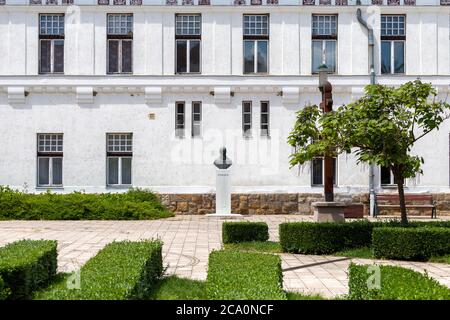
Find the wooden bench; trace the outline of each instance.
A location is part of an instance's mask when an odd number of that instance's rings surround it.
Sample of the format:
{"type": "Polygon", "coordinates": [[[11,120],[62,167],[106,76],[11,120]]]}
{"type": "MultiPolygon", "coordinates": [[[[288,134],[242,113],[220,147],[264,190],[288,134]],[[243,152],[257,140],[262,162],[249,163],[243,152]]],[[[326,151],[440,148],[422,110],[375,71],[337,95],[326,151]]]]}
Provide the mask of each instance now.
{"type": "MultiPolygon", "coordinates": [[[[431,218],[436,218],[437,214],[436,207],[436,203],[433,199],[432,194],[405,194],[405,198],[406,208],[408,209],[412,208],[417,209],[427,209],[431,210],[431,218]]],[[[380,209],[396,209],[400,210],[399,198],[398,194],[377,194],[376,197],[378,211],[380,209]]]]}

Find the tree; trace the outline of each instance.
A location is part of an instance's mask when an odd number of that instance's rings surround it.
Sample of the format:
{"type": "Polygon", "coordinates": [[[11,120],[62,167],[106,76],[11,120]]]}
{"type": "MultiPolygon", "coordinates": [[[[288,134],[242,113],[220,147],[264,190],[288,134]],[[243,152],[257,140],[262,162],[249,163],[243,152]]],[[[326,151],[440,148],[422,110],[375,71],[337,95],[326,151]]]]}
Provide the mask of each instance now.
{"type": "Polygon", "coordinates": [[[358,163],[369,163],[391,168],[394,177],[394,181],[397,185],[400,202],[401,220],[404,224],[408,223],[404,192],[404,182],[406,178],[410,178],[423,173],[421,167],[425,160],[418,155],[411,154],[411,149],[416,142],[434,130],[438,130],[441,123],[449,117],[450,104],[445,101],[436,101],[437,92],[431,84],[423,83],[418,79],[404,84],[397,88],[381,85],[369,85],[365,87],[365,95],[357,101],[340,107],[336,110],[325,114],[315,105],[307,106],[298,112],[294,127],[288,138],[288,143],[296,149],[290,156],[290,166],[302,164],[318,156],[333,156],[346,152],[355,154],[358,163]]]}

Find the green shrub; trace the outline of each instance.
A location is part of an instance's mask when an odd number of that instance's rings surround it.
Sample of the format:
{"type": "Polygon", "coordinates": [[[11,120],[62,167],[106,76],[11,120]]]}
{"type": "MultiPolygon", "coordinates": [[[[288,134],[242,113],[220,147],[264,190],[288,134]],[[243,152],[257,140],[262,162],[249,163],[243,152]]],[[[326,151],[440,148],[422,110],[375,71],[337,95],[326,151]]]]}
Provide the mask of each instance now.
{"type": "Polygon", "coordinates": [[[370,246],[371,242],[371,234],[374,224],[366,221],[357,221],[359,222],[338,223],[328,222],[324,223],[304,222],[292,222],[280,224],[279,229],[280,244],[284,252],[290,252],[308,254],[330,254],[345,249],[360,247],[370,246]]]}
{"type": "Polygon", "coordinates": [[[376,273],[374,270],[370,270],[368,265],[358,265],[351,263],[349,267],[349,293],[348,297],[353,300],[450,300],[450,289],[440,284],[435,280],[427,276],[409,269],[393,266],[378,266],[380,271],[380,284],[379,288],[368,289],[368,284],[377,284],[372,280],[376,273]]]}
{"type": "Polygon", "coordinates": [[[206,285],[207,294],[210,299],[217,300],[282,300],[286,299],[286,295],[283,290],[282,285],[282,279],[281,260],[279,256],[269,254],[245,252],[224,250],[220,251],[212,251],[209,257],[208,270],[206,285]]]}
{"type": "Polygon", "coordinates": [[[268,227],[267,223],[263,222],[247,222],[224,222],[222,225],[222,235],[223,243],[233,243],[253,241],[267,241],[269,238],[268,227]]]}
{"type": "Polygon", "coordinates": [[[124,193],[84,194],[86,193],[76,192],[68,194],[56,194],[49,192],[38,194],[31,194],[25,193],[5,187],[0,186],[0,220],[6,220],[10,219],[21,220],[116,220],[156,219],[173,216],[173,214],[163,206],[155,194],[149,191],[136,189],[132,189],[124,193]]]}
{"type": "Polygon", "coordinates": [[[0,300],[6,300],[8,297],[10,293],[10,292],[9,288],[7,288],[1,276],[0,277],[0,300]]]}
{"type": "Polygon", "coordinates": [[[374,228],[373,233],[373,243],[374,257],[381,258],[407,260],[427,260],[431,257],[444,255],[450,253],[450,229],[446,228],[428,227],[407,228],[395,227],[385,227],[381,228],[374,228]]]}
{"type": "Polygon", "coordinates": [[[36,294],[35,299],[52,300],[110,300],[143,299],[150,293],[152,288],[162,275],[163,271],[162,258],[162,243],[158,241],[144,241],[136,242],[125,241],[110,243],[91,259],[79,271],[80,285],[79,289],[68,288],[66,281],[61,281],[43,291],[36,294]]]}
{"type": "Polygon", "coordinates": [[[57,245],[56,241],[44,240],[21,240],[12,243],[0,248],[0,277],[3,279],[4,287],[8,288],[10,292],[9,299],[25,299],[32,296],[33,291],[45,284],[56,274],[57,264],[57,245]]]}

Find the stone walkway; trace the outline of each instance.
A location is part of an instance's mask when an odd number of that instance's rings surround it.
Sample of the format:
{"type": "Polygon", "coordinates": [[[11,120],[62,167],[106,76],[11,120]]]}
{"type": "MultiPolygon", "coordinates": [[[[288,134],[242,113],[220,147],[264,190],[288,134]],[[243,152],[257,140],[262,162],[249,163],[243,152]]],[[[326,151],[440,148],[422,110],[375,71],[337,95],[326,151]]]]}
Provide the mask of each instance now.
{"type": "MultiPolygon", "coordinates": [[[[19,239],[53,239],[58,241],[58,269],[65,272],[76,270],[108,243],[114,240],[133,240],[159,238],[164,242],[163,250],[165,266],[168,266],[167,273],[189,278],[202,280],[206,279],[208,255],[210,251],[221,248],[221,225],[224,220],[217,218],[208,218],[204,216],[177,216],[169,219],[150,221],[0,221],[0,246],[4,245],[19,239]]],[[[319,293],[326,297],[331,297],[348,292],[347,281],[347,267],[351,260],[343,257],[281,254],[285,289],[309,293],[319,293]]],[[[422,272],[426,270],[428,274],[444,284],[450,287],[450,265],[431,263],[388,261],[383,261],[384,264],[400,265],[422,272]]],[[[309,221],[311,217],[295,215],[272,215],[270,216],[247,216],[244,220],[255,221],[266,221],[269,226],[270,240],[278,241],[278,225],[283,222],[292,221],[309,221]]],[[[372,263],[372,260],[352,259],[358,263],[372,263]]]]}

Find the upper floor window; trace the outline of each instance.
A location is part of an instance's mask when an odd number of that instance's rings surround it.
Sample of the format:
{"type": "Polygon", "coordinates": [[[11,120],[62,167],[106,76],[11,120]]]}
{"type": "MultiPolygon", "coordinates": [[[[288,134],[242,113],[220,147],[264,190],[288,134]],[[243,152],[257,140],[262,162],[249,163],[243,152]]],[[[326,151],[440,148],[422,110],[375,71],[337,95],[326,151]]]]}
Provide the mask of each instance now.
{"type": "Polygon", "coordinates": [[[132,162],[133,140],[133,133],[107,133],[107,185],[111,186],[130,185],[132,184],[132,162]]]}
{"type": "Polygon", "coordinates": [[[197,14],[178,14],[175,16],[176,22],[176,30],[175,34],[176,50],[176,73],[200,73],[201,49],[201,15],[197,14]]]}
{"type": "Polygon", "coordinates": [[[406,17],[403,15],[381,15],[381,74],[394,74],[399,73],[401,74],[405,72],[405,51],[406,29],[405,21],[406,17]]]}
{"type": "Polygon", "coordinates": [[[107,73],[111,74],[132,73],[132,54],[133,32],[133,14],[107,14],[107,40],[108,44],[107,47],[108,52],[107,67],[107,73]]]}
{"type": "Polygon", "coordinates": [[[64,14],[39,14],[39,73],[43,74],[54,73],[64,73],[64,14]]]}
{"type": "Polygon", "coordinates": [[[338,15],[312,15],[312,73],[317,73],[320,65],[325,64],[328,68],[329,72],[333,73],[336,72],[336,64],[337,30],[337,23],[338,15]]]}
{"type": "Polygon", "coordinates": [[[244,15],[243,24],[244,58],[244,74],[268,73],[268,60],[269,38],[269,15],[244,15]]]}
{"type": "Polygon", "coordinates": [[[42,133],[37,135],[37,185],[40,186],[47,187],[62,186],[63,182],[62,180],[63,166],[63,133],[42,133]]]}

